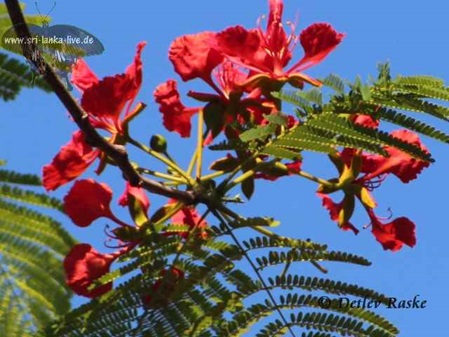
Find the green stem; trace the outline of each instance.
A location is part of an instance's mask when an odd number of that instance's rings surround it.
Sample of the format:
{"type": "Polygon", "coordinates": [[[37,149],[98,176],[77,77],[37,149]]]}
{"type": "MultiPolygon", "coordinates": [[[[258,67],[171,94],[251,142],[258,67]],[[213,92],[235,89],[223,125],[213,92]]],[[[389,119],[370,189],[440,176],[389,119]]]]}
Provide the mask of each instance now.
{"type": "Polygon", "coordinates": [[[228,172],[222,171],[218,171],[207,175],[202,176],[201,181],[205,181],[219,177],[226,174],[228,172]]]}
{"type": "Polygon", "coordinates": [[[329,187],[333,186],[333,184],[328,181],[327,180],[316,177],[309,173],[301,170],[301,171],[297,173],[298,175],[307,179],[318,183],[329,187]]]}
{"type": "MultiPolygon", "coordinates": [[[[275,239],[282,240],[285,238],[283,237],[278,235],[264,227],[260,226],[252,226],[250,228],[266,236],[275,239]]],[[[238,221],[242,221],[242,217],[238,214],[234,212],[230,209],[224,205],[220,205],[217,209],[227,215],[238,221]]]]}
{"type": "Polygon", "coordinates": [[[177,202],[175,206],[171,209],[170,208],[169,212],[156,222],[155,225],[157,225],[161,224],[172,217],[174,215],[181,210],[184,206],[185,205],[181,202],[177,202]]]}
{"type": "Polygon", "coordinates": [[[253,154],[242,163],[236,167],[233,171],[231,171],[227,177],[221,182],[217,188],[219,190],[223,190],[227,191],[229,189],[228,186],[229,183],[236,174],[244,167],[249,163],[259,156],[259,152],[257,151],[253,154]]]}
{"type": "Polygon", "coordinates": [[[248,170],[250,171],[246,171],[246,172],[235,179],[230,183],[228,185],[226,188],[226,191],[228,191],[237,185],[250,178],[254,176],[256,172],[252,170],[248,170]]]}
{"type": "MultiPolygon", "coordinates": [[[[287,239],[286,237],[278,235],[264,227],[260,226],[252,226],[250,228],[268,237],[281,241],[287,239]]],[[[217,209],[227,215],[238,221],[242,220],[242,217],[238,214],[234,212],[230,209],[224,205],[220,205],[217,209]]],[[[310,263],[323,273],[327,273],[328,271],[327,269],[318,264],[315,260],[311,260],[310,263]]],[[[285,275],[288,270],[290,263],[291,262],[288,262],[283,272],[285,275]]]]}
{"type": "Polygon", "coordinates": [[[197,156],[198,149],[196,147],[195,150],[191,158],[188,168],[186,172],[190,177],[193,171],[197,156]]]}
{"type": "Polygon", "coordinates": [[[171,175],[156,171],[144,168],[136,168],[137,171],[141,173],[147,174],[160,178],[168,180],[175,182],[182,183],[180,184],[185,183],[185,180],[181,178],[171,175]]]}
{"type": "Polygon", "coordinates": [[[240,243],[235,235],[232,231],[232,227],[225,220],[220,214],[220,213],[215,210],[211,209],[212,214],[226,227],[228,233],[244,256],[249,263],[256,274],[263,287],[263,288],[272,302],[278,313],[283,322],[293,337],[297,337],[296,336],[287,320],[286,319],[283,313],[277,304],[277,302],[257,267],[252,260],[246,251],[240,243]]]}
{"type": "Polygon", "coordinates": [[[203,109],[200,109],[198,116],[198,121],[197,140],[196,163],[196,178],[200,180],[202,172],[203,148],[203,128],[204,120],[203,109]]]}
{"type": "Polygon", "coordinates": [[[174,162],[155,151],[135,140],[131,137],[129,136],[127,139],[128,142],[138,148],[150,155],[159,160],[175,171],[179,173],[186,181],[188,184],[192,185],[194,184],[194,180],[185,172],[177,165],[174,162]]]}

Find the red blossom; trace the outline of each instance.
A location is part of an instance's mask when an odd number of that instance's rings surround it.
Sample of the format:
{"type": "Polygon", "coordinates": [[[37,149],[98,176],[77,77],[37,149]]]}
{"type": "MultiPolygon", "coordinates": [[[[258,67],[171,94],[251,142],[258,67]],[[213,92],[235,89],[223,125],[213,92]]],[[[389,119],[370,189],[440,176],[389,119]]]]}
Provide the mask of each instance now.
{"type": "Polygon", "coordinates": [[[85,138],[81,131],[77,131],[73,133],[72,140],[61,148],[60,152],[54,157],[52,163],[43,167],[43,185],[47,191],[54,190],[63,185],[77,178],[87,169],[100,154],[99,150],[94,150],[91,146],[86,143],[85,138]]]}
{"type": "Polygon", "coordinates": [[[373,118],[372,116],[368,115],[363,115],[357,114],[359,115],[353,115],[351,119],[355,124],[370,128],[377,128],[379,125],[379,121],[373,118]]]}
{"type": "Polygon", "coordinates": [[[384,250],[388,250],[397,251],[401,249],[404,244],[410,247],[414,247],[416,243],[415,224],[406,217],[400,217],[387,224],[382,224],[372,210],[368,211],[371,221],[371,230],[377,241],[383,246],[384,250]]]}
{"type": "Polygon", "coordinates": [[[92,222],[101,217],[115,219],[115,218],[110,209],[110,203],[112,199],[112,190],[105,184],[96,182],[92,179],[85,180],[80,180],[76,182],[64,198],[64,209],[66,213],[77,226],[84,227],[89,226],[92,222]]]}
{"type": "Polygon", "coordinates": [[[123,133],[124,122],[138,112],[131,110],[131,106],[139,91],[142,83],[142,64],[141,57],[142,51],[146,44],[145,42],[140,42],[137,47],[137,51],[132,64],[126,69],[125,73],[112,76],[99,80],[83,60],[78,60],[73,68],[72,81],[83,93],[81,100],[81,106],[89,115],[91,123],[96,127],[104,129],[115,135],[123,133]],[[126,106],[125,113],[123,119],[120,117],[126,106]]]}
{"type": "Polygon", "coordinates": [[[184,106],[180,100],[180,95],[177,89],[177,82],[174,80],[168,80],[168,81],[159,85],[154,92],[155,101],[160,105],[159,110],[163,115],[163,125],[170,131],[176,131],[183,137],[189,137],[191,130],[191,117],[200,110],[197,108],[188,108],[184,106]]]}
{"type": "Polygon", "coordinates": [[[71,250],[65,258],[63,263],[66,276],[67,285],[77,294],[85,297],[94,298],[104,294],[112,289],[112,282],[101,286],[89,291],[88,289],[94,281],[109,272],[111,265],[116,258],[122,254],[122,252],[118,252],[113,254],[102,254],[98,252],[89,244],[76,244],[71,250]]]}
{"type": "MultiPolygon", "coordinates": [[[[417,178],[423,169],[429,166],[429,162],[424,161],[417,159],[406,153],[393,147],[386,146],[385,149],[390,156],[388,157],[384,157],[380,155],[367,155],[364,159],[366,165],[367,175],[363,177],[364,181],[368,180],[379,175],[391,173],[400,179],[403,183],[407,183],[417,178]]],[[[396,130],[391,133],[392,136],[413,145],[417,146],[426,153],[429,153],[428,149],[422,144],[417,134],[407,130],[396,130]]]]}
{"type": "Polygon", "coordinates": [[[98,78],[92,71],[88,66],[84,59],[78,59],[72,67],[72,75],[71,82],[75,84],[82,92],[88,89],[99,82],[98,78]]]}
{"type": "Polygon", "coordinates": [[[229,61],[223,61],[214,71],[214,77],[218,84],[219,89],[219,94],[221,94],[227,99],[229,99],[231,93],[237,91],[241,90],[239,84],[244,82],[249,76],[233,63],[229,61]]]}
{"type": "Polygon", "coordinates": [[[200,78],[208,82],[210,81],[211,72],[216,66],[222,62],[223,58],[221,54],[216,48],[215,33],[211,32],[204,32],[196,34],[182,36],[174,40],[170,47],[169,54],[169,58],[173,64],[175,70],[185,82],[196,78],[200,78]]]}
{"type": "MultiPolygon", "coordinates": [[[[322,200],[322,205],[329,211],[330,219],[338,223],[339,221],[339,217],[340,213],[344,208],[346,205],[345,206],[345,202],[344,198],[340,203],[335,203],[328,195],[321,193],[317,193],[317,194],[322,200]]],[[[347,222],[340,224],[339,225],[340,228],[346,231],[351,230],[356,234],[360,233],[359,232],[359,231],[351,222],[347,221],[347,222]]]]}
{"type": "Polygon", "coordinates": [[[143,188],[139,187],[134,187],[129,184],[129,182],[126,182],[126,187],[124,192],[120,197],[118,203],[122,206],[128,206],[129,200],[129,196],[131,196],[138,200],[146,214],[148,211],[150,206],[150,202],[143,188]]]}
{"type": "Polygon", "coordinates": [[[292,53],[297,41],[292,24],[292,32],[287,36],[282,23],[283,1],[277,0],[269,0],[270,11],[266,31],[261,28],[247,30],[240,26],[230,27],[217,34],[216,39],[217,44],[224,56],[231,61],[251,71],[252,76],[246,83],[252,82],[258,78],[265,77],[275,80],[288,81],[286,80],[305,81],[314,85],[320,85],[319,81],[311,78],[301,72],[321,62],[344,38],[344,34],[338,33],[328,23],[315,23],[303,30],[300,35],[299,40],[304,50],[304,58],[292,65],[288,70],[284,70],[292,58],[292,53]]]}
{"type": "Polygon", "coordinates": [[[315,23],[303,30],[300,35],[300,42],[304,50],[304,57],[297,63],[290,68],[289,73],[296,71],[303,71],[322,62],[327,56],[331,52],[335,49],[345,36],[345,34],[337,33],[329,23],[315,23]]]}
{"type": "MultiPolygon", "coordinates": [[[[172,216],[171,220],[172,224],[177,225],[188,225],[190,228],[190,230],[196,229],[198,232],[198,236],[203,239],[207,239],[208,237],[206,230],[208,226],[207,222],[203,219],[202,221],[200,216],[195,208],[191,206],[186,206],[182,208],[182,209],[172,216]]],[[[166,235],[170,235],[175,233],[179,235],[184,238],[187,238],[189,234],[188,232],[180,232],[178,233],[174,232],[166,233],[166,235]]],[[[174,203],[175,201],[171,199],[170,203],[174,203]]]]}
{"type": "MultiPolygon", "coordinates": [[[[91,124],[95,127],[105,129],[113,134],[112,143],[117,135],[123,133],[126,124],[139,110],[130,108],[140,88],[142,81],[142,70],[141,53],[146,43],[142,42],[138,44],[134,61],[127,69],[125,73],[100,80],[97,77],[82,59],[78,59],[73,68],[72,77],[72,83],[80,89],[83,93],[81,100],[82,107],[88,114],[91,124]],[[126,106],[126,111],[122,120],[120,116],[126,106]]],[[[91,146],[86,143],[85,138],[80,130],[73,134],[72,140],[61,148],[60,152],[55,156],[51,164],[44,166],[43,171],[43,185],[48,190],[54,190],[64,184],[73,180],[81,175],[101,153],[97,150],[93,150],[91,146]]]]}

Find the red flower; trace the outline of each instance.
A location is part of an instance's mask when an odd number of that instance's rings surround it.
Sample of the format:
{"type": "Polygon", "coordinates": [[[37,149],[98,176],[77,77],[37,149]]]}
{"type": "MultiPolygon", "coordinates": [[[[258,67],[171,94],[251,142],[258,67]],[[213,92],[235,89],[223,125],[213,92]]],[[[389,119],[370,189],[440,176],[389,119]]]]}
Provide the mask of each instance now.
{"type": "MultiPolygon", "coordinates": [[[[346,148],[339,155],[340,164],[335,162],[340,171],[340,178],[334,180],[340,184],[337,188],[343,190],[345,197],[343,201],[337,204],[332,201],[326,194],[317,193],[323,200],[323,204],[330,212],[332,220],[337,221],[339,225],[356,231],[354,227],[349,222],[352,212],[346,214],[341,211],[353,209],[356,197],[363,205],[371,220],[372,233],[385,249],[397,251],[405,244],[412,247],[416,244],[415,229],[415,224],[407,218],[401,217],[387,224],[382,224],[372,211],[377,204],[368,191],[379,186],[388,174],[393,174],[405,183],[417,178],[418,175],[429,163],[412,157],[408,154],[392,147],[386,146],[385,149],[390,157],[360,153],[354,149],[346,148]],[[357,177],[361,173],[365,173],[361,177],[357,177]]],[[[398,130],[391,133],[392,136],[421,148],[424,152],[428,153],[427,149],[420,141],[416,134],[407,130],[398,130]]],[[[377,127],[377,122],[368,116],[357,116],[353,121],[366,127],[377,127]]],[[[330,193],[336,190],[332,188],[325,193],[330,193]]],[[[320,190],[327,190],[323,186],[320,190]]]]}
{"type": "Polygon", "coordinates": [[[173,64],[175,70],[185,82],[195,78],[200,78],[207,82],[210,82],[211,72],[216,66],[222,62],[223,58],[221,54],[216,48],[215,33],[211,32],[204,32],[196,34],[182,36],[174,40],[170,47],[169,54],[169,58],[173,64]]]}
{"type": "Polygon", "coordinates": [[[266,31],[261,28],[248,30],[240,26],[231,27],[217,34],[216,42],[220,50],[227,59],[251,71],[253,76],[246,83],[252,82],[263,77],[283,81],[291,80],[300,82],[305,81],[317,86],[320,82],[305,75],[300,72],[320,63],[342,40],[345,34],[337,33],[328,23],[316,23],[303,30],[298,38],[304,50],[304,57],[299,61],[293,64],[288,70],[284,70],[292,58],[292,52],[297,41],[294,31],[288,36],[282,24],[283,1],[277,0],[269,0],[270,10],[266,31]]]}
{"type": "Polygon", "coordinates": [[[140,42],[137,47],[137,51],[133,63],[126,69],[125,73],[109,77],[99,80],[88,67],[86,63],[82,60],[78,60],[73,69],[72,81],[83,93],[81,100],[81,106],[89,115],[91,123],[96,127],[104,129],[110,132],[114,135],[124,133],[124,124],[138,112],[137,110],[131,110],[131,106],[139,91],[142,83],[142,70],[141,53],[146,44],[145,42],[140,42]],[[122,121],[120,117],[126,106],[126,110],[122,121]]]}
{"type": "Polygon", "coordinates": [[[405,243],[410,247],[414,247],[416,243],[415,224],[406,217],[400,217],[387,224],[382,224],[371,209],[368,211],[371,221],[371,230],[377,241],[379,241],[385,250],[399,251],[405,243]]]}
{"type": "MultiPolygon", "coordinates": [[[[379,155],[365,155],[363,159],[364,165],[362,169],[366,174],[362,179],[363,181],[367,181],[377,176],[390,173],[398,177],[403,183],[407,183],[417,178],[423,169],[429,166],[428,162],[413,158],[412,156],[393,147],[386,146],[385,149],[390,156],[386,157],[379,155]]],[[[392,136],[420,148],[425,152],[428,153],[428,149],[422,144],[417,134],[407,130],[396,130],[391,133],[392,136]]]]}
{"type": "MultiPolygon", "coordinates": [[[[88,113],[89,119],[94,127],[105,129],[113,134],[111,142],[115,141],[116,136],[124,133],[128,122],[142,110],[138,109],[131,110],[130,108],[140,88],[142,81],[142,70],[141,53],[146,43],[142,42],[137,45],[137,52],[133,62],[127,69],[125,73],[99,80],[83,60],[79,59],[73,68],[72,81],[83,93],[81,104],[84,110],[88,113]],[[119,118],[126,105],[126,110],[123,120],[119,118]]],[[[80,130],[73,134],[72,140],[61,148],[60,152],[55,156],[51,164],[44,166],[43,171],[43,185],[48,191],[54,190],[64,184],[77,178],[87,169],[100,154],[99,150],[93,150],[91,146],[87,144],[80,130]]]]}
{"type": "MultiPolygon", "coordinates": [[[[177,225],[188,225],[190,228],[190,230],[197,229],[199,237],[203,239],[207,239],[208,235],[206,229],[208,226],[207,222],[204,219],[200,221],[201,218],[197,211],[194,207],[190,206],[185,206],[179,211],[174,215],[172,216],[171,220],[172,224],[177,225]]],[[[177,234],[184,238],[187,238],[189,233],[187,232],[180,232],[175,234],[177,234]]],[[[173,233],[166,233],[166,235],[170,235],[173,233]]],[[[169,202],[172,203],[176,201],[172,200],[169,202]]]]}
{"type": "Polygon", "coordinates": [[[71,82],[75,84],[81,91],[85,91],[91,87],[95,84],[98,84],[99,80],[98,78],[92,71],[88,66],[84,59],[78,59],[72,67],[72,75],[71,82]]]}
{"type": "Polygon", "coordinates": [[[379,125],[379,121],[373,118],[372,116],[368,115],[362,115],[358,114],[360,115],[353,115],[351,119],[355,124],[370,128],[377,128],[379,125]]]}
{"type": "Polygon", "coordinates": [[[193,115],[199,111],[199,108],[186,108],[181,102],[179,93],[177,89],[177,82],[174,80],[168,80],[168,81],[159,85],[154,92],[156,103],[160,104],[159,110],[163,115],[163,123],[167,130],[177,132],[183,137],[189,137],[191,130],[191,124],[190,120],[193,115]]]}
{"type": "Polygon", "coordinates": [[[52,163],[43,167],[43,186],[48,191],[54,190],[62,185],[75,179],[83,173],[93,162],[100,154],[99,150],[95,150],[85,142],[85,138],[81,131],[77,131],[73,133],[72,140],[61,148],[60,152],[54,157],[52,163]]]}
{"type": "Polygon", "coordinates": [[[106,217],[122,225],[121,221],[114,216],[110,208],[110,203],[112,199],[112,190],[105,184],[99,183],[90,178],[86,180],[80,180],[76,182],[64,198],[64,209],[67,214],[76,225],[82,227],[88,227],[92,222],[101,217],[106,217]]]}
{"type": "Polygon", "coordinates": [[[93,282],[97,279],[109,272],[110,266],[115,259],[123,253],[119,252],[112,254],[102,254],[98,252],[88,244],[78,244],[73,247],[64,260],[64,268],[66,275],[66,280],[67,284],[76,294],[90,298],[94,298],[104,294],[112,289],[112,282],[101,286],[89,291],[88,289],[93,282]]]}
{"type": "Polygon", "coordinates": [[[322,200],[322,205],[329,211],[330,219],[338,223],[340,228],[346,231],[351,229],[357,235],[359,231],[351,222],[347,221],[341,222],[340,217],[341,212],[347,207],[348,207],[347,203],[347,199],[343,199],[340,203],[335,203],[328,195],[321,193],[316,193],[322,200]]]}
{"type": "Polygon", "coordinates": [[[126,182],[126,187],[124,192],[119,199],[118,203],[122,206],[127,206],[129,201],[128,199],[130,195],[131,196],[138,200],[146,213],[148,213],[149,208],[150,206],[150,202],[143,188],[139,187],[134,187],[129,184],[129,182],[126,182]]]}

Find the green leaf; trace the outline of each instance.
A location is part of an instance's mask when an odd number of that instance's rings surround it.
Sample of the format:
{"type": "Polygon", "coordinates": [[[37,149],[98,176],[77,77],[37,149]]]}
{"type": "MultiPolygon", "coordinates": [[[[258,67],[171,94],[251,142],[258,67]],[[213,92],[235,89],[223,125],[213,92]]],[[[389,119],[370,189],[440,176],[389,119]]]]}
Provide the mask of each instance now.
{"type": "Polygon", "coordinates": [[[37,329],[42,329],[58,315],[65,314],[70,308],[70,298],[73,292],[67,288],[62,268],[62,260],[75,243],[74,239],[65,231],[60,223],[36,210],[30,208],[28,204],[46,207],[61,211],[61,203],[57,200],[41,193],[28,190],[23,187],[30,186],[34,188],[39,183],[39,179],[33,175],[21,174],[1,169],[0,174],[0,322],[0,336],[34,336],[37,329]],[[21,202],[19,204],[10,200],[21,202]]]}
{"type": "Polygon", "coordinates": [[[268,227],[276,227],[280,225],[280,221],[276,221],[275,219],[268,217],[253,217],[251,218],[246,218],[237,222],[233,222],[232,221],[231,226],[235,228],[242,227],[253,227],[257,226],[268,227]]]}
{"type": "Polygon", "coordinates": [[[273,134],[276,130],[276,125],[269,124],[269,125],[259,127],[250,129],[242,133],[239,137],[241,141],[245,142],[249,142],[255,140],[262,140],[267,137],[273,134]]]}
{"type": "Polygon", "coordinates": [[[244,180],[241,185],[241,189],[243,193],[247,199],[251,199],[252,196],[254,192],[255,188],[254,178],[249,178],[245,180],[244,180]]]}
{"type": "Polygon", "coordinates": [[[323,80],[322,81],[323,85],[331,88],[337,92],[339,94],[343,94],[345,89],[345,85],[343,80],[339,77],[337,75],[331,74],[330,74],[323,80]]]}

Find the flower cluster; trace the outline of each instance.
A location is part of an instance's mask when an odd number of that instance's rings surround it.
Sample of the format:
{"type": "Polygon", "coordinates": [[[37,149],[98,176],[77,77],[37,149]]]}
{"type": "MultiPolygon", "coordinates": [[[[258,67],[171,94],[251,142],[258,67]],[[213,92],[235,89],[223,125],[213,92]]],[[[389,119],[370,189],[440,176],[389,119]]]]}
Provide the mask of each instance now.
{"type": "MultiPolygon", "coordinates": [[[[120,226],[108,234],[111,239],[117,240],[119,249],[111,254],[101,254],[88,244],[78,244],[73,247],[64,260],[64,267],[68,284],[74,292],[80,295],[93,298],[103,294],[112,288],[112,284],[106,284],[91,290],[92,282],[109,272],[111,264],[124,254],[135,248],[140,242],[138,231],[141,225],[137,219],[133,219],[135,223],[130,225],[117,218],[111,210],[112,192],[109,186],[90,179],[76,181],[64,199],[64,210],[76,226],[87,227],[100,218],[106,218],[120,226]]],[[[98,79],[83,60],[79,59],[73,68],[72,82],[82,92],[81,105],[91,123],[95,128],[107,131],[110,135],[108,141],[114,144],[125,144],[128,131],[128,124],[142,109],[139,103],[135,108],[133,105],[142,83],[142,70],[141,53],[146,43],[138,43],[136,54],[132,63],[123,74],[98,79]]],[[[43,185],[48,190],[53,190],[77,178],[99,157],[100,164],[96,172],[100,174],[107,162],[107,158],[98,150],[89,145],[81,131],[76,131],[70,142],[62,147],[51,163],[43,168],[43,185]]],[[[142,188],[132,187],[127,182],[125,190],[118,201],[119,205],[128,207],[131,212],[140,212],[147,222],[150,204],[149,200],[142,188]]],[[[206,238],[207,223],[203,220],[198,226],[199,216],[193,207],[183,206],[171,219],[173,224],[184,225],[198,228],[201,237],[206,238]]],[[[184,232],[170,232],[163,235],[178,235],[184,238],[188,235],[184,232]]]]}
{"type": "MultiPolygon", "coordinates": [[[[328,209],[332,220],[336,221],[343,230],[351,230],[356,234],[360,231],[349,221],[354,211],[356,198],[363,205],[370,219],[370,224],[366,227],[371,227],[372,233],[385,250],[397,251],[401,249],[404,244],[412,247],[416,244],[415,225],[412,221],[405,217],[400,217],[384,225],[375,214],[374,209],[377,205],[370,192],[381,185],[388,175],[393,175],[400,179],[403,184],[415,179],[424,168],[429,166],[428,162],[416,159],[406,153],[386,145],[385,150],[390,156],[386,157],[379,155],[368,154],[348,148],[343,149],[333,160],[340,172],[340,177],[334,180],[333,186],[327,186],[321,185],[317,193],[323,202],[323,206],[328,209]],[[343,191],[344,195],[342,202],[336,203],[327,195],[336,191],[343,191]]],[[[392,131],[392,136],[406,143],[412,144],[420,148],[425,152],[429,152],[415,133],[407,130],[392,131]]],[[[379,123],[369,116],[360,115],[353,119],[355,123],[366,127],[377,128],[379,123]]]]}
{"type": "MultiPolygon", "coordinates": [[[[103,78],[99,80],[82,58],[78,59],[72,70],[72,82],[82,93],[81,106],[88,116],[89,121],[94,127],[107,131],[111,136],[108,141],[115,144],[123,144],[123,138],[127,133],[128,124],[141,110],[140,104],[132,108],[142,83],[142,66],[141,55],[146,43],[142,42],[137,45],[137,52],[131,65],[126,69],[125,73],[103,78]]],[[[43,171],[43,184],[47,191],[54,190],[80,176],[98,157],[102,160],[96,172],[100,173],[106,163],[106,159],[99,150],[91,148],[81,131],[76,131],[73,135],[71,141],[62,147],[60,151],[54,158],[51,164],[44,166],[43,171]]]]}
{"type": "MultiPolygon", "coordinates": [[[[112,211],[110,205],[112,198],[112,190],[105,184],[96,182],[92,179],[77,180],[64,199],[64,210],[74,224],[80,227],[87,227],[100,218],[107,218],[119,226],[108,233],[110,240],[116,240],[119,249],[111,254],[101,254],[88,244],[78,244],[74,246],[64,260],[64,266],[68,285],[76,294],[92,298],[103,294],[112,289],[112,284],[105,284],[90,291],[90,287],[93,282],[110,271],[111,264],[119,257],[133,249],[140,244],[141,238],[139,230],[143,224],[136,223],[132,225],[126,223],[115,216],[112,211]]],[[[127,182],[125,190],[118,201],[119,205],[129,207],[131,212],[142,214],[147,221],[150,206],[150,202],[142,188],[131,187],[127,182]]],[[[206,228],[208,223],[201,219],[195,209],[191,207],[184,206],[170,218],[173,225],[187,225],[191,228],[197,228],[200,238],[207,238],[206,228]]],[[[186,239],[187,234],[183,232],[169,232],[162,235],[178,235],[186,239]]]]}
{"type": "MultiPolygon", "coordinates": [[[[186,107],[181,101],[176,80],[171,79],[159,85],[153,93],[163,117],[163,123],[167,130],[177,132],[182,137],[189,137],[191,132],[191,118],[200,111],[206,115],[205,121],[209,134],[205,140],[200,133],[199,148],[222,132],[229,139],[237,137],[243,129],[238,128],[245,124],[265,125],[267,114],[279,114],[279,102],[270,94],[287,84],[302,89],[305,83],[320,87],[320,81],[302,73],[307,69],[323,61],[342,41],[344,34],[336,32],[328,23],[315,23],[296,35],[294,24],[286,24],[292,30],[288,34],[282,21],[283,0],[269,0],[269,11],[266,28],[262,28],[262,17],[257,28],[247,29],[241,26],[229,27],[219,32],[206,32],[178,37],[172,44],[169,51],[169,58],[176,72],[184,82],[199,78],[212,89],[212,93],[190,91],[187,95],[205,104],[200,107],[186,107]],[[299,42],[305,53],[300,60],[292,61],[294,49],[299,42]]],[[[331,217],[343,230],[360,231],[350,222],[357,201],[364,207],[370,220],[370,228],[377,241],[386,249],[396,251],[407,245],[412,247],[416,244],[415,225],[405,216],[384,224],[374,211],[377,204],[370,192],[381,184],[388,175],[395,175],[405,184],[414,179],[428,164],[388,145],[384,150],[390,157],[369,154],[346,147],[335,155],[330,156],[339,173],[339,177],[327,181],[321,180],[317,193],[331,217]],[[344,196],[340,202],[335,202],[329,195],[339,190],[344,196]]],[[[76,180],[64,200],[64,209],[75,225],[86,228],[100,218],[106,218],[118,227],[106,231],[109,239],[117,242],[116,251],[108,254],[96,251],[91,245],[84,243],[75,245],[64,260],[67,283],[76,294],[93,298],[112,290],[112,282],[93,288],[94,282],[109,272],[112,264],[120,257],[142,244],[142,228],[151,221],[149,216],[150,202],[144,189],[127,184],[117,203],[129,209],[132,219],[131,224],[119,219],[111,209],[113,194],[109,186],[91,179],[76,180]]],[[[143,110],[144,104],[134,104],[142,83],[142,65],[141,56],[145,43],[138,44],[134,59],[124,73],[99,79],[81,58],[73,67],[72,82],[82,92],[81,105],[91,126],[108,133],[108,142],[116,145],[135,144],[128,133],[129,122],[143,110]]],[[[50,191],[76,179],[98,158],[100,162],[95,173],[100,174],[109,161],[105,154],[93,148],[81,131],[76,131],[69,143],[63,146],[52,162],[43,168],[43,185],[50,191]]],[[[244,178],[274,180],[281,176],[302,175],[302,162],[298,160],[285,164],[276,159],[268,163],[263,155],[252,158],[254,167],[245,167],[250,152],[242,150],[235,157],[230,154],[212,164],[211,169],[226,172],[242,170],[244,178]]],[[[193,230],[200,240],[208,238],[207,223],[192,206],[183,205],[171,199],[165,207],[174,211],[167,216],[172,226],[160,233],[164,237],[176,235],[185,240],[193,230]]],[[[185,277],[183,270],[174,267],[160,271],[159,278],[152,286],[153,292],[173,293],[175,284],[185,277]]],[[[185,183],[191,191],[203,182],[200,174],[194,179],[180,169],[173,175],[148,170],[159,177],[170,179],[173,185],[185,183]]],[[[415,133],[405,130],[391,132],[393,137],[428,152],[415,133]]],[[[137,146],[160,160],[178,168],[166,152],[166,140],[157,150],[137,146]]],[[[369,116],[359,115],[352,117],[352,122],[368,128],[378,128],[378,121],[369,116]]],[[[155,305],[156,297],[153,293],[142,298],[145,305],[155,305]]],[[[294,128],[300,121],[288,115],[286,128],[294,128]]]]}
{"type": "MultiPolygon", "coordinates": [[[[170,46],[169,57],[177,74],[186,82],[195,79],[201,79],[215,92],[211,93],[189,92],[188,96],[206,103],[205,107],[188,108],[181,102],[176,80],[171,79],[157,87],[154,93],[155,99],[163,116],[164,125],[168,130],[177,132],[183,137],[189,137],[191,129],[191,117],[202,109],[212,114],[211,119],[215,119],[215,135],[234,121],[260,123],[264,121],[264,114],[277,113],[276,104],[270,92],[279,90],[286,82],[301,89],[305,83],[320,87],[320,82],[302,72],[323,61],[330,52],[334,50],[344,37],[344,34],[336,32],[328,23],[316,23],[306,28],[297,37],[293,23],[288,25],[292,32],[287,33],[282,22],[283,0],[269,0],[269,12],[266,29],[261,28],[262,18],[259,19],[258,28],[248,29],[241,26],[230,27],[218,32],[204,32],[178,37],[170,46]],[[299,41],[304,51],[304,56],[296,62],[292,62],[293,50],[299,41]]],[[[236,133],[225,129],[225,134],[229,138],[236,133]]]]}

